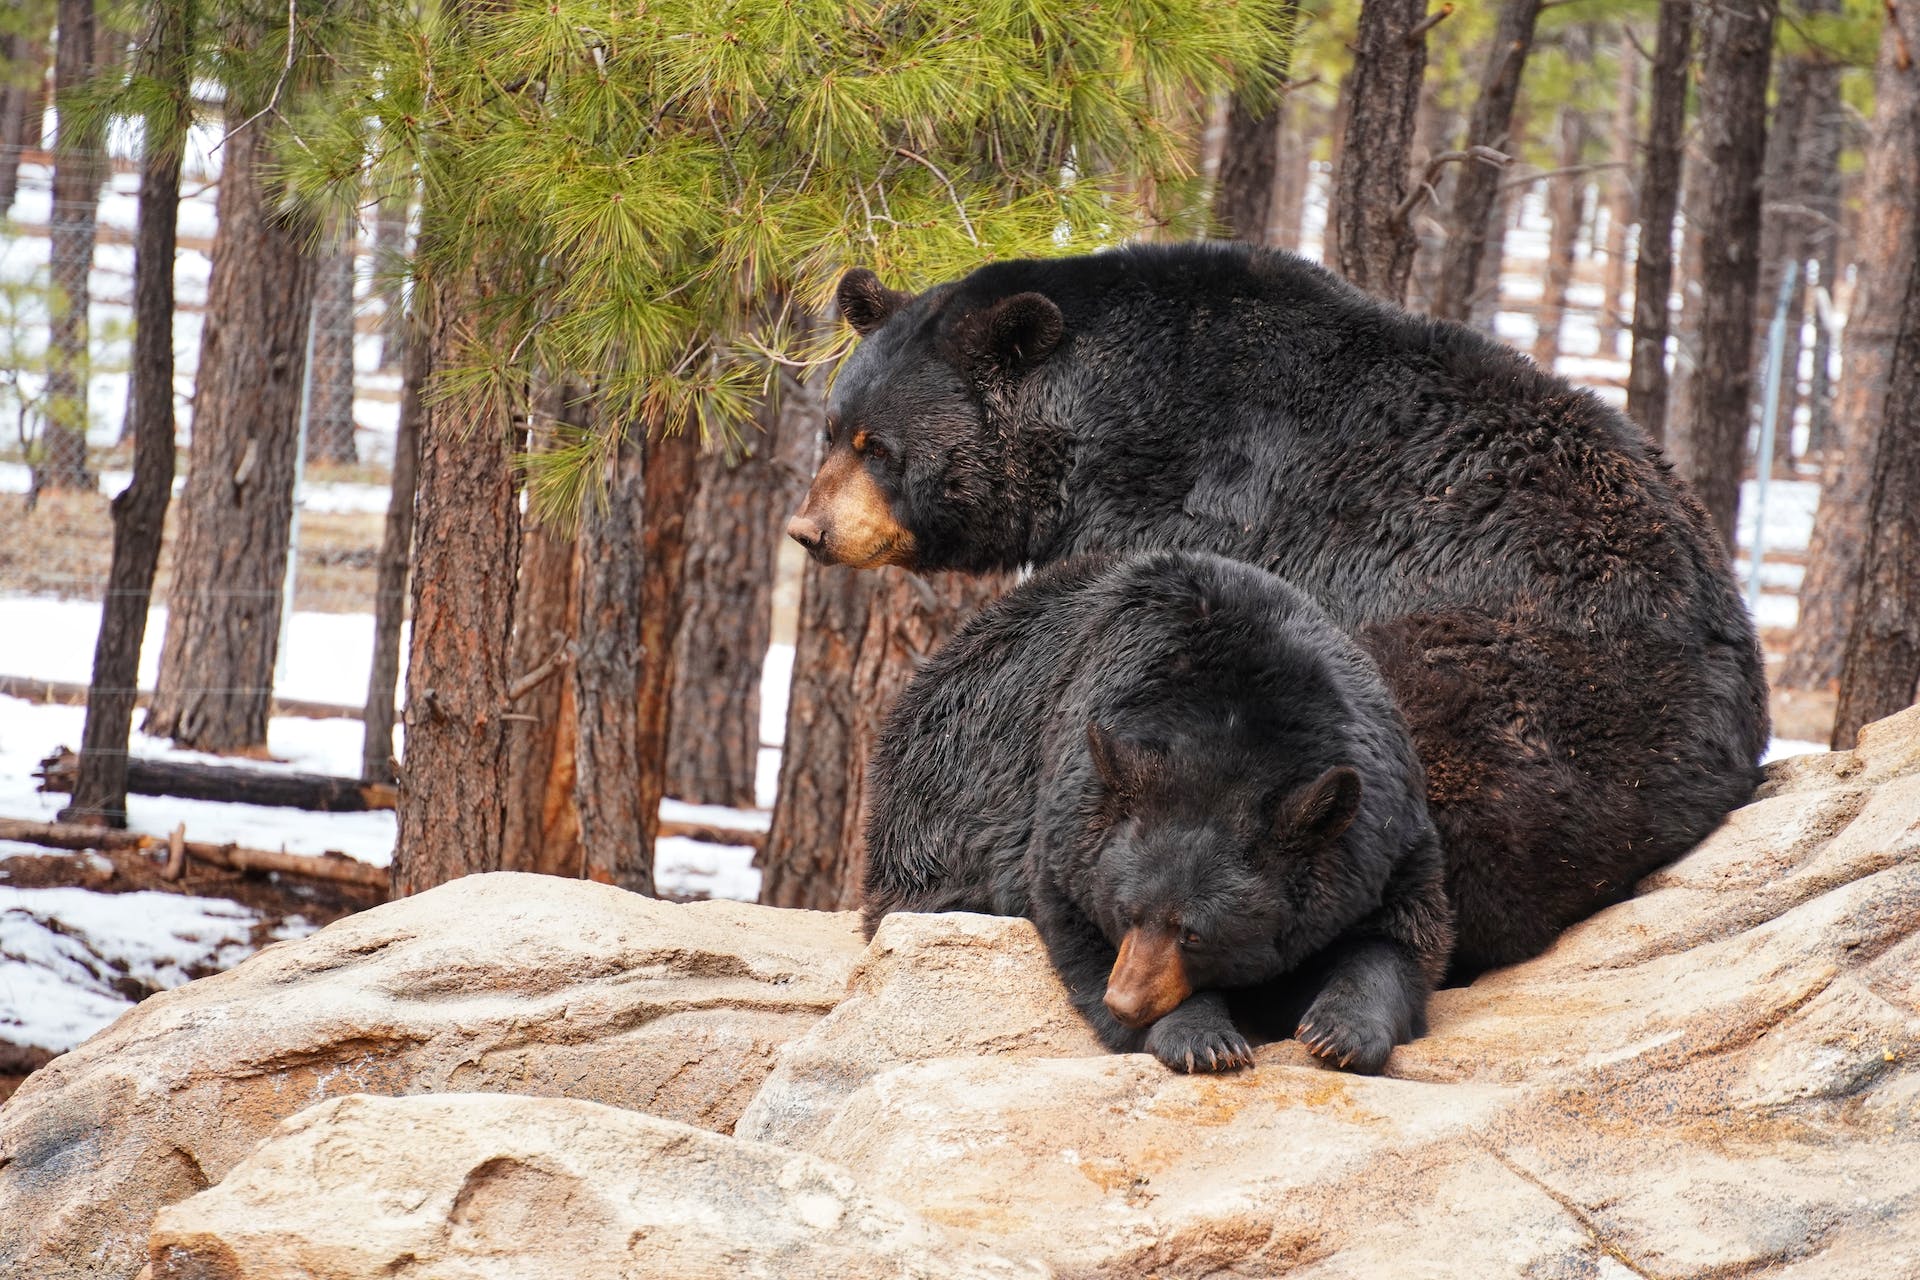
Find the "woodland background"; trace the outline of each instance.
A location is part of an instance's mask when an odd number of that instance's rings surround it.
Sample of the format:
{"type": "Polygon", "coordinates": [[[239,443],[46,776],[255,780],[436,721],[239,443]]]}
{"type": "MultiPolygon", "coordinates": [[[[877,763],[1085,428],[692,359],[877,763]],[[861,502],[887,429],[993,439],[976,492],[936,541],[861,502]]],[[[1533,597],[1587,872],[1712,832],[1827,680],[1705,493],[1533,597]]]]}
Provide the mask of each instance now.
{"type": "Polygon", "coordinates": [[[26,0],[0,16],[0,417],[0,1014],[0,1077],[18,1078],[140,997],[388,896],[495,868],[592,877],[644,891],[839,909],[856,900],[864,759],[889,698],[966,613],[1006,583],[814,567],[779,536],[813,469],[822,392],[848,339],[826,306],[841,267],[872,264],[895,286],[920,287],[995,258],[1214,234],[1306,253],[1383,298],[1487,329],[1627,408],[1687,474],[1726,535],[1763,627],[1782,749],[1848,744],[1859,724],[1913,702],[1920,664],[1920,6],[1885,0],[1531,0],[1429,8],[1423,0],[1206,3],[607,4],[26,0]]]}

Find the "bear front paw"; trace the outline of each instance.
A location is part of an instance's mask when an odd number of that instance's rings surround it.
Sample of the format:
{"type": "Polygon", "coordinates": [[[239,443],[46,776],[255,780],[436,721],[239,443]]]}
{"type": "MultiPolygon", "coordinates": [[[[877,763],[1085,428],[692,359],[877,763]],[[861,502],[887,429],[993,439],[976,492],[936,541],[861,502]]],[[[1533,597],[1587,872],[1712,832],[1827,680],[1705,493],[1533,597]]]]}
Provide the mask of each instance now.
{"type": "Polygon", "coordinates": [[[1144,1047],[1164,1064],[1177,1071],[1192,1073],[1227,1072],[1253,1066],[1252,1049],[1248,1041],[1231,1026],[1181,1026],[1170,1017],[1155,1023],[1148,1033],[1144,1047]]]}
{"type": "Polygon", "coordinates": [[[1398,1039],[1385,1018],[1358,1010],[1342,1010],[1339,1002],[1322,996],[1308,1011],[1296,1031],[1295,1036],[1312,1055],[1339,1068],[1366,1074],[1378,1074],[1383,1068],[1398,1039]]]}

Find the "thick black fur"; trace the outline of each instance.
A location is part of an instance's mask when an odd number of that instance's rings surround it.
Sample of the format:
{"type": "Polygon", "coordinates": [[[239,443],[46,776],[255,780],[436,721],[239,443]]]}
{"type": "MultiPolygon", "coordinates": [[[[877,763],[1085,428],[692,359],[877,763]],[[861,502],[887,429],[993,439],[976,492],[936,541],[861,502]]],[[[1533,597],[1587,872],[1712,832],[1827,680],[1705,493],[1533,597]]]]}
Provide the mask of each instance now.
{"type": "Polygon", "coordinates": [[[891,712],[870,764],[865,911],[869,932],[888,911],[970,910],[1032,917],[1083,1014],[1112,1049],[1145,1049],[1183,1070],[1244,1065],[1248,1047],[1226,1012],[1228,990],[1271,1027],[1283,977],[1312,974],[1301,1038],[1328,1060],[1374,1072],[1394,1047],[1424,1030],[1425,999],[1445,968],[1452,938],[1438,840],[1426,809],[1422,771],[1390,694],[1367,656],[1309,598],[1274,576],[1218,556],[1167,552],[1077,558],[1044,571],[978,615],[918,673],[891,712]],[[1102,1003],[1120,938],[1139,921],[1192,935],[1182,953],[1194,995],[1144,1031],[1124,1027],[1102,1003]]]}
{"type": "MultiPolygon", "coordinates": [[[[1629,893],[1636,879],[1691,847],[1752,793],[1769,728],[1757,637],[1709,520],[1657,449],[1622,415],[1502,345],[1459,325],[1416,317],[1373,299],[1299,257],[1232,246],[1139,247],[1081,258],[1000,263],[912,298],[878,289],[857,325],[868,335],[838,377],[829,413],[884,445],[867,464],[917,545],[916,568],[982,571],[1053,562],[1082,551],[1201,548],[1272,570],[1311,594],[1371,648],[1402,705],[1429,774],[1461,936],[1456,977],[1535,954],[1569,923],[1629,893]]],[[[873,277],[852,272],[841,291],[857,303],[873,277]]]]}

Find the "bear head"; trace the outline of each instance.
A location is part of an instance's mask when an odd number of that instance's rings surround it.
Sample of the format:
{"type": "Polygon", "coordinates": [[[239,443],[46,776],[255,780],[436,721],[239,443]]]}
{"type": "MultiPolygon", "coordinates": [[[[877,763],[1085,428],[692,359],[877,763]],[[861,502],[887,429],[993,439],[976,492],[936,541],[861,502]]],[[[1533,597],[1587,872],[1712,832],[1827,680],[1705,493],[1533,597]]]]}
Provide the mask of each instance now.
{"type": "Polygon", "coordinates": [[[1022,470],[1005,432],[995,428],[994,404],[1056,351],[1064,335],[1060,308],[1037,291],[975,298],[972,278],[915,296],[889,289],[869,270],[848,271],[837,290],[838,310],[864,340],[841,370],[829,397],[823,442],[825,454],[800,511],[789,521],[788,532],[817,562],[861,568],[892,564],[915,569],[985,570],[1017,564],[1025,560],[1026,521],[1011,519],[1007,496],[1022,470]]]}
{"type": "Polygon", "coordinates": [[[1089,912],[1118,951],[1104,1003],[1127,1027],[1144,1028],[1170,1012],[1195,991],[1250,986],[1285,974],[1326,943],[1349,911],[1342,837],[1359,813],[1363,789],[1357,770],[1345,764],[1284,770],[1289,776],[1274,776],[1271,759],[1253,759],[1208,741],[1157,742],[1117,736],[1092,723],[1086,732],[1089,752],[1103,795],[1105,837],[1098,853],[1089,912]]]}

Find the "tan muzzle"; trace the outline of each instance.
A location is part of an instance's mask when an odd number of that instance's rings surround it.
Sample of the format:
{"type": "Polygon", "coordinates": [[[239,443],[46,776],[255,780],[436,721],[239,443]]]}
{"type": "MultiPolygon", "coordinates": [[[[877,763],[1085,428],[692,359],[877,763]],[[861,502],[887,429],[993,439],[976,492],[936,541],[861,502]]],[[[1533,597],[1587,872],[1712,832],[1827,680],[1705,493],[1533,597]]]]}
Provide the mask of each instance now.
{"type": "Polygon", "coordinates": [[[1193,993],[1177,938],[1171,931],[1135,929],[1124,935],[1109,979],[1104,1003],[1117,1019],[1134,1030],[1147,1027],[1182,1004],[1193,993]]]}

